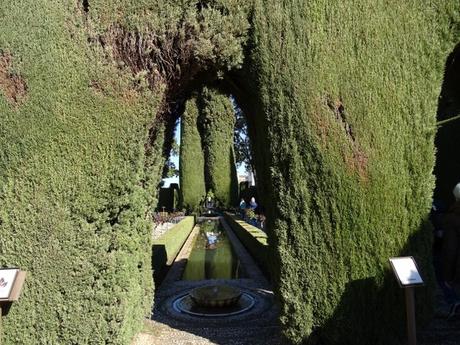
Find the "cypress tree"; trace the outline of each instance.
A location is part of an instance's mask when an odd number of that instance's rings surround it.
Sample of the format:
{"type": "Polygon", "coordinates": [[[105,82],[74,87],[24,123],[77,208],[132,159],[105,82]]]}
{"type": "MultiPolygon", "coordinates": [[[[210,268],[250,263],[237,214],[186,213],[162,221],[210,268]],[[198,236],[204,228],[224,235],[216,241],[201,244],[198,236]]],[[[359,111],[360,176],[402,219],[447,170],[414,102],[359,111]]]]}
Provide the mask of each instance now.
{"type": "Polygon", "coordinates": [[[203,149],[205,156],[205,178],[207,191],[212,190],[216,198],[222,206],[228,207],[236,204],[238,189],[237,175],[236,171],[233,140],[235,120],[235,116],[233,106],[228,96],[214,89],[204,87],[201,92],[199,101],[200,113],[200,123],[202,134],[203,149]]]}
{"type": "Polygon", "coordinates": [[[192,97],[186,104],[184,113],[181,119],[181,126],[180,163],[180,170],[179,174],[180,180],[180,184],[181,202],[182,206],[189,210],[197,210],[201,202],[206,194],[204,178],[204,156],[202,148],[201,137],[198,126],[198,110],[196,97],[192,97]]]}

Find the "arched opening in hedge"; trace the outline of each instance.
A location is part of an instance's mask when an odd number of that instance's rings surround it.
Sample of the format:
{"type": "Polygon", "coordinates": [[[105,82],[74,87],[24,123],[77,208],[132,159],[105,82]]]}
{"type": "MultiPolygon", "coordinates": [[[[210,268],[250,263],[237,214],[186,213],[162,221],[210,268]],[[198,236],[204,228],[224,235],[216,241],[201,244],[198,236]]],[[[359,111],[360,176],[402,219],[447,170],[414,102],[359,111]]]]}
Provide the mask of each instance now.
{"type": "MultiPolygon", "coordinates": [[[[262,138],[265,132],[264,123],[258,122],[264,118],[255,101],[256,93],[252,91],[257,88],[246,80],[242,71],[238,72],[230,72],[222,78],[211,79],[209,75],[202,80],[202,85],[196,79],[192,87],[181,93],[183,97],[177,102],[179,111],[169,116],[168,123],[174,123],[179,117],[181,122],[181,141],[179,158],[180,184],[183,209],[190,211],[196,207],[208,190],[214,190],[212,179],[216,172],[210,173],[209,169],[213,169],[206,160],[206,155],[211,155],[215,152],[229,158],[223,159],[231,162],[225,166],[221,170],[223,174],[232,175],[236,174],[233,139],[236,112],[243,118],[246,134],[248,138],[247,145],[251,155],[251,168],[256,171],[269,171],[264,165],[267,158],[259,155],[265,155],[268,147],[258,143],[268,143],[262,138]],[[203,129],[203,124],[217,121],[202,114],[211,111],[208,103],[212,100],[220,98],[219,103],[226,103],[220,107],[221,113],[211,114],[217,118],[230,116],[228,128],[220,130],[219,136],[211,139],[219,143],[223,141],[230,142],[231,149],[229,154],[220,152],[218,146],[213,148],[204,142],[207,131],[203,129]],[[258,113],[260,120],[256,118],[258,113]],[[190,200],[190,195],[194,202],[190,200]],[[222,135],[226,137],[218,137],[222,135]]],[[[262,172],[257,185],[247,195],[256,195],[259,203],[265,207],[268,202],[264,197],[264,176],[262,172]]],[[[170,145],[172,141],[173,131],[168,131],[165,140],[165,152],[170,152],[170,145]]],[[[223,205],[228,206],[237,206],[239,200],[232,195],[223,205]]],[[[233,182],[237,179],[236,175],[227,178],[233,182]]],[[[239,189],[232,186],[231,194],[239,189]]],[[[223,196],[217,195],[217,199],[221,200],[223,196]]]]}
{"type": "MultiPolygon", "coordinates": [[[[247,204],[252,197],[258,198],[257,187],[250,176],[250,182],[238,184],[237,166],[240,172],[255,175],[255,169],[253,149],[254,142],[248,130],[247,121],[248,115],[240,108],[234,96],[224,89],[218,82],[193,91],[185,103],[181,117],[180,138],[181,143],[179,157],[180,165],[179,173],[181,189],[182,209],[189,212],[196,209],[208,191],[211,191],[221,208],[237,207],[241,198],[246,199],[247,204]]],[[[264,207],[260,207],[257,211],[262,211],[264,207]]]]}
{"type": "Polygon", "coordinates": [[[42,0],[11,2],[1,13],[0,72],[6,81],[0,87],[7,97],[0,100],[2,123],[0,151],[2,264],[31,270],[22,302],[15,305],[3,324],[6,343],[34,344],[43,340],[49,343],[128,343],[143,316],[150,311],[153,291],[148,253],[150,233],[148,214],[157,201],[154,196],[163,166],[169,134],[191,91],[219,80],[248,116],[249,133],[255,144],[255,163],[266,207],[275,282],[285,334],[294,343],[398,343],[389,338],[402,333],[399,320],[393,316],[401,305],[393,278],[387,276],[388,257],[401,254],[412,236],[421,235],[409,254],[428,259],[430,232],[422,225],[431,196],[433,145],[424,132],[431,123],[438,84],[440,56],[458,22],[452,11],[453,0],[429,6],[424,2],[389,2],[362,1],[363,7],[340,1],[325,7],[323,1],[139,1],[103,1],[53,2],[42,0]],[[8,95],[12,80],[23,80],[28,94],[15,103],[8,95]]]}

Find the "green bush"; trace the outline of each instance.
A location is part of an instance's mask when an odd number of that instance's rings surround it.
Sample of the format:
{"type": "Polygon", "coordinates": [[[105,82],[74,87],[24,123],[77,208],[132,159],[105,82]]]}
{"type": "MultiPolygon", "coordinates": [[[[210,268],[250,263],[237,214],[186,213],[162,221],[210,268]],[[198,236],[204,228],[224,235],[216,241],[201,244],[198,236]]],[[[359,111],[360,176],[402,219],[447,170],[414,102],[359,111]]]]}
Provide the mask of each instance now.
{"type": "Polygon", "coordinates": [[[146,217],[156,205],[154,197],[164,162],[163,147],[177,109],[194,85],[221,77],[222,83],[235,95],[248,118],[248,129],[254,146],[258,185],[266,210],[271,254],[269,258],[280,306],[284,334],[292,343],[331,344],[399,344],[405,327],[395,315],[404,315],[401,293],[388,272],[388,257],[407,253],[415,256],[429,285],[417,291],[420,319],[430,316],[430,230],[425,223],[433,188],[435,114],[444,63],[458,41],[459,17],[457,0],[433,1],[318,0],[300,1],[256,0],[244,3],[240,1],[89,0],[84,7],[81,1],[27,0],[2,2],[0,16],[0,266],[18,266],[30,272],[22,296],[3,321],[3,337],[5,344],[127,344],[152,308],[150,221],[146,217]]]}
{"type": "Polygon", "coordinates": [[[229,96],[221,93],[215,89],[205,88],[201,92],[198,101],[200,116],[199,124],[201,128],[202,141],[205,160],[205,179],[207,191],[212,190],[216,198],[222,206],[226,207],[235,206],[237,202],[238,192],[238,185],[234,154],[234,147],[233,140],[235,120],[235,113],[229,96]]]}
{"type": "Polygon", "coordinates": [[[435,114],[445,59],[458,40],[459,11],[455,1],[432,2],[424,1],[389,2],[372,0],[348,1],[296,1],[256,0],[252,17],[249,54],[243,72],[231,74],[230,86],[248,119],[248,128],[254,147],[258,186],[266,210],[272,272],[281,306],[281,321],[286,337],[294,344],[398,344],[404,341],[404,323],[394,315],[404,315],[403,295],[389,272],[388,257],[410,254],[416,257],[428,286],[417,291],[417,314],[422,322],[430,317],[432,303],[431,232],[425,221],[430,207],[433,186],[435,114]]]}
{"type": "Polygon", "coordinates": [[[201,137],[198,126],[198,109],[195,96],[186,102],[185,110],[181,119],[181,129],[180,162],[180,191],[182,207],[192,211],[197,211],[201,202],[206,194],[204,176],[204,156],[202,148],[201,137]]]}
{"type": "Polygon", "coordinates": [[[14,304],[3,321],[3,344],[129,344],[134,334],[141,329],[143,317],[150,314],[153,292],[151,262],[151,220],[146,217],[156,206],[155,196],[164,164],[163,149],[167,121],[176,120],[169,110],[175,108],[176,94],[171,91],[181,77],[179,66],[170,60],[180,55],[182,71],[186,71],[192,63],[194,74],[209,66],[218,71],[225,71],[242,62],[243,52],[241,47],[247,28],[247,20],[234,3],[227,12],[212,5],[199,9],[194,1],[89,0],[86,8],[83,1],[27,0],[1,3],[0,15],[0,266],[17,266],[29,272],[20,301],[14,304]],[[169,55],[168,46],[180,52],[169,55]]]}
{"type": "Polygon", "coordinates": [[[171,266],[183,245],[190,234],[195,224],[195,217],[191,216],[187,216],[158,239],[153,241],[152,253],[152,257],[155,279],[156,282],[160,282],[164,276],[168,267],[171,266]]]}
{"type": "Polygon", "coordinates": [[[224,214],[225,219],[243,244],[256,261],[266,275],[270,274],[269,260],[268,256],[269,254],[267,234],[258,228],[247,223],[237,216],[227,213],[224,214]]]}

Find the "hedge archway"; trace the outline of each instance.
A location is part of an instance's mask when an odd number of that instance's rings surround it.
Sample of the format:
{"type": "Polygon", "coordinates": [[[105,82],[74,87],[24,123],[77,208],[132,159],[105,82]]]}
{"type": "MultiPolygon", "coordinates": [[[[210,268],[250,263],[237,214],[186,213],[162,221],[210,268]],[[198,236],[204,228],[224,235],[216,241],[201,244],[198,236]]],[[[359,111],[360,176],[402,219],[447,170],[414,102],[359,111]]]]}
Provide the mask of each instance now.
{"type": "MultiPolygon", "coordinates": [[[[155,205],[154,191],[158,185],[173,124],[193,89],[220,80],[235,96],[248,117],[248,128],[254,145],[256,167],[265,200],[276,288],[285,336],[293,343],[399,344],[403,330],[394,315],[402,304],[388,270],[387,257],[408,253],[415,256],[429,282],[429,231],[424,222],[435,182],[431,174],[434,163],[434,131],[436,100],[442,77],[442,62],[457,41],[459,19],[455,0],[435,4],[428,0],[387,3],[368,0],[335,3],[264,0],[245,2],[226,0],[168,2],[163,0],[58,2],[38,0],[6,3],[0,13],[0,119],[0,242],[2,266],[19,266],[31,272],[21,302],[13,306],[3,324],[4,342],[28,344],[47,343],[75,344],[100,343],[126,344],[140,328],[142,317],[150,312],[152,288],[149,253],[150,223],[149,214],[155,205]]],[[[426,301],[430,299],[429,288],[418,295],[426,301]]],[[[430,309],[422,306],[421,318],[429,317],[430,309]]]]}

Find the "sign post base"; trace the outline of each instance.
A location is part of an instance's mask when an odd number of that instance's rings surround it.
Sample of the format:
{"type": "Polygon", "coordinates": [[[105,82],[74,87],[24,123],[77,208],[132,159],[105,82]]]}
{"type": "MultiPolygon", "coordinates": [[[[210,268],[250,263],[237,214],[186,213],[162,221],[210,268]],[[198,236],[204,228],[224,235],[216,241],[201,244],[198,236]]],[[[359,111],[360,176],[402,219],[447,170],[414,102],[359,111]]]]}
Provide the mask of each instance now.
{"type": "Polygon", "coordinates": [[[413,286],[405,288],[406,307],[407,323],[408,341],[408,345],[416,345],[416,326],[415,313],[414,290],[413,286]]]}

